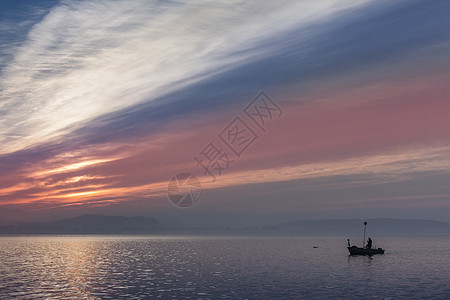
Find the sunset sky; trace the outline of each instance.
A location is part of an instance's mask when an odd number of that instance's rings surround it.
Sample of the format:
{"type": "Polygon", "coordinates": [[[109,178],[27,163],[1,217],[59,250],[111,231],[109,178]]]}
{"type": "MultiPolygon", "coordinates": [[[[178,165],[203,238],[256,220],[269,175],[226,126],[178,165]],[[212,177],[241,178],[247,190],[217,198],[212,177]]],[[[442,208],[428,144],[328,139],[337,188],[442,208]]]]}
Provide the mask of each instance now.
{"type": "Polygon", "coordinates": [[[8,0],[0,2],[0,224],[18,221],[53,220],[89,213],[101,214],[153,216],[169,224],[210,225],[231,225],[266,224],[302,219],[385,217],[450,220],[450,2],[445,0],[417,0],[231,1],[100,1],[21,1],[8,0]],[[181,209],[171,204],[167,197],[168,181],[178,173],[192,173],[200,179],[203,190],[200,201],[193,207],[181,209]],[[248,126],[255,138],[238,156],[221,138],[237,117],[248,126]],[[232,162],[212,179],[195,160],[211,142],[232,162]],[[265,95],[268,103],[277,108],[261,127],[244,112],[265,95]]]}

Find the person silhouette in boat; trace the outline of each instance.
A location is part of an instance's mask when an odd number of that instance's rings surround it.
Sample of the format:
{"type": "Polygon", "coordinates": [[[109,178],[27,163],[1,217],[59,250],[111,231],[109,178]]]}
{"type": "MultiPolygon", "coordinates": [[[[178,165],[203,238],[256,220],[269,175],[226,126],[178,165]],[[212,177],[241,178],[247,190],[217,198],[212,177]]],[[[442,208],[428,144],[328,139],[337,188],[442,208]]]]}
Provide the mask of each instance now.
{"type": "Polygon", "coordinates": [[[369,236],[366,247],[368,249],[372,249],[372,241],[370,237],[369,236]]]}

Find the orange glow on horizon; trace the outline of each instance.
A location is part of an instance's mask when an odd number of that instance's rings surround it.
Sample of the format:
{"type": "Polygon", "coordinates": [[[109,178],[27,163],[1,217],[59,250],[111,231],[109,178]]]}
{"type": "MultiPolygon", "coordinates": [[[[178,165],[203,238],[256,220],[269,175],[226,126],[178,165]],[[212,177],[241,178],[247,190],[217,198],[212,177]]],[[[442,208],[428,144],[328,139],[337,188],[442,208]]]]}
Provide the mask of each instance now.
{"type": "Polygon", "coordinates": [[[104,163],[115,161],[124,157],[111,157],[113,158],[103,159],[95,159],[66,165],[62,167],[57,168],[43,171],[39,171],[32,174],[33,175],[30,176],[39,178],[47,175],[59,173],[63,173],[69,171],[73,171],[81,169],[86,167],[104,163]]]}

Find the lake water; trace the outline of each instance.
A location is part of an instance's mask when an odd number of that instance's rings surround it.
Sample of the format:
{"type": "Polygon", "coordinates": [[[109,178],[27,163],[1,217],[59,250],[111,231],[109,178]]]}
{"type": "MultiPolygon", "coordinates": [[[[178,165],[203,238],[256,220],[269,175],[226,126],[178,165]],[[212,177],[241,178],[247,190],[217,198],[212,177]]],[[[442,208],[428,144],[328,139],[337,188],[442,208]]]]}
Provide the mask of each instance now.
{"type": "Polygon", "coordinates": [[[103,236],[34,236],[30,237],[0,237],[0,299],[26,299],[35,298],[58,299],[76,298],[95,299],[383,299],[450,299],[450,237],[436,238],[409,238],[377,237],[374,241],[375,246],[386,248],[386,254],[370,257],[348,257],[345,238],[226,238],[103,236]]]}

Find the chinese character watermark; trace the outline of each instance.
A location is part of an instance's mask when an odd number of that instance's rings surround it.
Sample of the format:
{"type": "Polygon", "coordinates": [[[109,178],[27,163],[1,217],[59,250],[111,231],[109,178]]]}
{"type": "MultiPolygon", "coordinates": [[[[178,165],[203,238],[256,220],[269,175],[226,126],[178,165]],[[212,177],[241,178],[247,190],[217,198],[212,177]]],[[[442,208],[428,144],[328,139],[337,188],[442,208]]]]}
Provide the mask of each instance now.
{"type": "Polygon", "coordinates": [[[267,123],[272,120],[276,117],[280,117],[283,113],[280,107],[264,92],[260,92],[256,98],[246,107],[244,111],[249,118],[258,125],[261,130],[265,131],[267,123]]]}
{"type": "Polygon", "coordinates": [[[234,160],[230,160],[227,154],[223,150],[216,147],[212,140],[203,150],[199,152],[200,158],[194,156],[194,161],[196,161],[196,167],[201,167],[203,170],[203,175],[207,175],[211,177],[215,180],[216,179],[216,175],[220,176],[224,170],[229,170],[230,164],[234,162],[234,160]]]}
{"type": "MultiPolygon", "coordinates": [[[[214,182],[234,164],[249,147],[260,137],[258,134],[264,134],[269,123],[276,118],[280,117],[283,113],[282,109],[264,92],[260,92],[245,108],[242,114],[235,117],[218,135],[219,140],[226,146],[225,149],[218,145],[217,140],[212,140],[193,158],[196,168],[200,168],[202,176],[208,176],[214,182]]],[[[196,176],[190,173],[181,173],[171,178],[169,182],[168,189],[168,195],[169,199],[173,205],[183,208],[193,206],[197,204],[201,196],[202,188],[200,181],[196,176]]]]}
{"type": "Polygon", "coordinates": [[[219,135],[219,137],[236,155],[240,157],[243,152],[259,137],[256,134],[240,117],[236,117],[219,135]]]}

